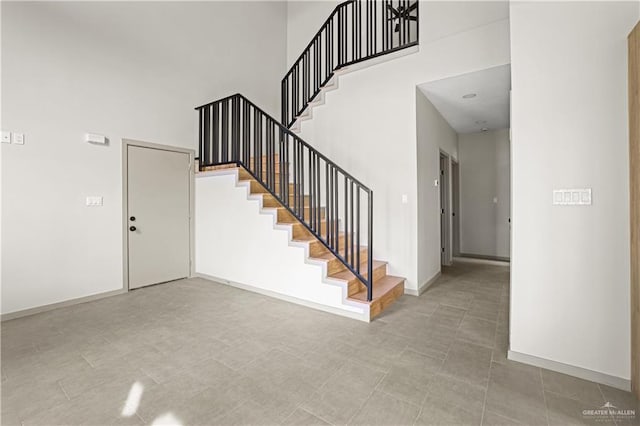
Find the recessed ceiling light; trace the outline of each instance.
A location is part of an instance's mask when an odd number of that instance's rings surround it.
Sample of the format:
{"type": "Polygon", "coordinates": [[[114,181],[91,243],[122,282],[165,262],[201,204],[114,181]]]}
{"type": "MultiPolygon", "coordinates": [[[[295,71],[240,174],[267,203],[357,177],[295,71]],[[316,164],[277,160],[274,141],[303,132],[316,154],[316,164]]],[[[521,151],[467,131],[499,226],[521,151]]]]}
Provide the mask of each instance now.
{"type": "Polygon", "coordinates": [[[475,93],[469,93],[462,96],[463,99],[468,99],[476,97],[478,95],[475,93]]]}
{"type": "Polygon", "coordinates": [[[488,131],[488,128],[482,128],[481,131],[484,132],[488,131]]]}

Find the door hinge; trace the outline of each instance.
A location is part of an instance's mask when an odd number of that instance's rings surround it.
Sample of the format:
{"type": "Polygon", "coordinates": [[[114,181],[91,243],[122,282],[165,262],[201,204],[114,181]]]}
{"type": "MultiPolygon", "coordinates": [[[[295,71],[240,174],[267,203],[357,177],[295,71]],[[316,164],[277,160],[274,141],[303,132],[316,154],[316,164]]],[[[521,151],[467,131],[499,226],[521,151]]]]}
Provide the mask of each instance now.
{"type": "Polygon", "coordinates": [[[445,212],[445,210],[443,209],[441,209],[441,214],[444,214],[445,212]]]}
{"type": "Polygon", "coordinates": [[[443,246],[442,251],[443,254],[445,252],[445,248],[443,246]]]}

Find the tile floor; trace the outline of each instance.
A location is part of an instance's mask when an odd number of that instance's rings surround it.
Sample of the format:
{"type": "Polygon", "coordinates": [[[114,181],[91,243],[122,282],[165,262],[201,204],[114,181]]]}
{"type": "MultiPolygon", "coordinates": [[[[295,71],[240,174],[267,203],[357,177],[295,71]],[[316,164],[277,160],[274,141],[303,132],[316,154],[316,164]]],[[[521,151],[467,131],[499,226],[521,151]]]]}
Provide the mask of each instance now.
{"type": "MultiPolygon", "coordinates": [[[[454,424],[467,425],[504,425],[508,424],[555,425],[591,423],[615,425],[616,418],[584,418],[582,410],[599,408],[608,401],[619,408],[638,409],[630,393],[506,360],[508,320],[508,267],[461,263],[445,270],[440,280],[420,297],[406,296],[369,325],[199,279],[184,280],[8,322],[2,323],[2,425],[105,425],[110,424],[253,425],[378,424],[391,425],[454,424]]],[[[635,423],[635,419],[617,419],[618,424],[635,423]]]]}

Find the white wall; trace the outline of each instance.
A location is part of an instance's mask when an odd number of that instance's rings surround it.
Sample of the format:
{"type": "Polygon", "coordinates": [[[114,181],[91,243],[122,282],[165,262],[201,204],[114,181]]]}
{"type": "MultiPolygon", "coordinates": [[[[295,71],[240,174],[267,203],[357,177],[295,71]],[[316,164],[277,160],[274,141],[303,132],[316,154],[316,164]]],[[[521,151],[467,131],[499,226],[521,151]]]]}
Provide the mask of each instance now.
{"type": "Polygon", "coordinates": [[[286,5],[280,2],[2,2],[2,129],[25,132],[25,146],[2,144],[2,314],[122,288],[122,220],[121,138],[132,138],[196,149],[196,119],[195,106],[240,91],[271,113],[279,112],[280,81],[286,69],[286,5]],[[107,135],[109,146],[90,145],[82,141],[86,131],[107,135]],[[87,195],[103,195],[104,208],[88,208],[83,205],[87,195]]]}
{"type": "MultiPolygon", "coordinates": [[[[509,63],[508,4],[499,2],[420,2],[420,52],[341,76],[338,90],[327,93],[325,105],[314,108],[312,120],[303,122],[300,136],[374,190],[374,257],[389,261],[389,273],[407,278],[406,287],[409,291],[418,289],[418,235],[416,112],[416,85],[429,81],[509,63]],[[402,204],[402,194],[408,194],[408,204],[402,204]]],[[[424,272],[424,276],[434,276],[439,270],[439,266],[424,272]]],[[[438,240],[431,244],[440,245],[438,240]]]]}
{"type": "Polygon", "coordinates": [[[627,70],[627,35],[640,17],[640,4],[607,2],[513,3],[511,7],[512,94],[512,196],[513,228],[510,343],[512,351],[575,366],[624,379],[630,378],[629,225],[627,70]],[[593,205],[588,207],[552,206],[553,188],[593,188],[593,205]]]}
{"type": "MultiPolygon", "coordinates": [[[[418,243],[417,251],[418,255],[417,270],[417,278],[420,289],[440,272],[441,259],[441,241],[440,188],[434,185],[434,180],[440,180],[440,152],[446,152],[454,160],[458,158],[458,138],[456,133],[420,89],[416,88],[417,162],[417,195],[418,217],[417,221],[418,243]]],[[[452,200],[449,196],[450,206],[452,200]]],[[[448,226],[452,229],[451,222],[448,226]]],[[[451,180],[448,187],[451,188],[451,180]]]]}
{"type": "Polygon", "coordinates": [[[460,203],[460,253],[465,254],[504,258],[510,258],[510,145],[508,128],[478,133],[460,134],[458,138],[459,143],[460,203]]]}
{"type": "Polygon", "coordinates": [[[304,1],[287,1],[287,67],[290,67],[294,62],[302,53],[313,37],[321,27],[336,7],[341,1],[336,0],[310,1],[302,0],[304,1]]]}
{"type": "Polygon", "coordinates": [[[290,246],[290,232],[286,229],[275,229],[276,215],[262,212],[259,197],[248,201],[249,189],[245,186],[236,186],[237,174],[229,174],[208,177],[197,177],[196,183],[196,273],[251,287],[255,290],[276,293],[285,297],[313,303],[343,315],[368,320],[368,306],[355,307],[343,303],[343,288],[323,282],[323,270],[321,266],[306,263],[305,248],[290,246]],[[228,226],[232,223],[241,223],[243,226],[228,226]]]}

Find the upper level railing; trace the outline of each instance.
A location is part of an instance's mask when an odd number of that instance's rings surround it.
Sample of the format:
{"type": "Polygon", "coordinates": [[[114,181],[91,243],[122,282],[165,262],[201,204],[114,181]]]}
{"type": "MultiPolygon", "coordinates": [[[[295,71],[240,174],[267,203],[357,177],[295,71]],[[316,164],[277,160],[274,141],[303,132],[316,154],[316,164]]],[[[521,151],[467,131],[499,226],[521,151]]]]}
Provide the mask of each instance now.
{"type": "Polygon", "coordinates": [[[418,0],[349,0],[338,5],[295,62],[282,81],[282,122],[286,127],[290,127],[319,93],[322,87],[328,83],[338,69],[418,44],[419,26],[418,0]]]}
{"type": "Polygon", "coordinates": [[[232,164],[241,165],[260,183],[366,286],[368,300],[372,301],[373,195],[372,191],[332,161],[316,150],[239,93],[196,108],[199,114],[199,163],[200,171],[209,166],[232,164]],[[360,246],[366,242],[366,247],[360,246]]]}

